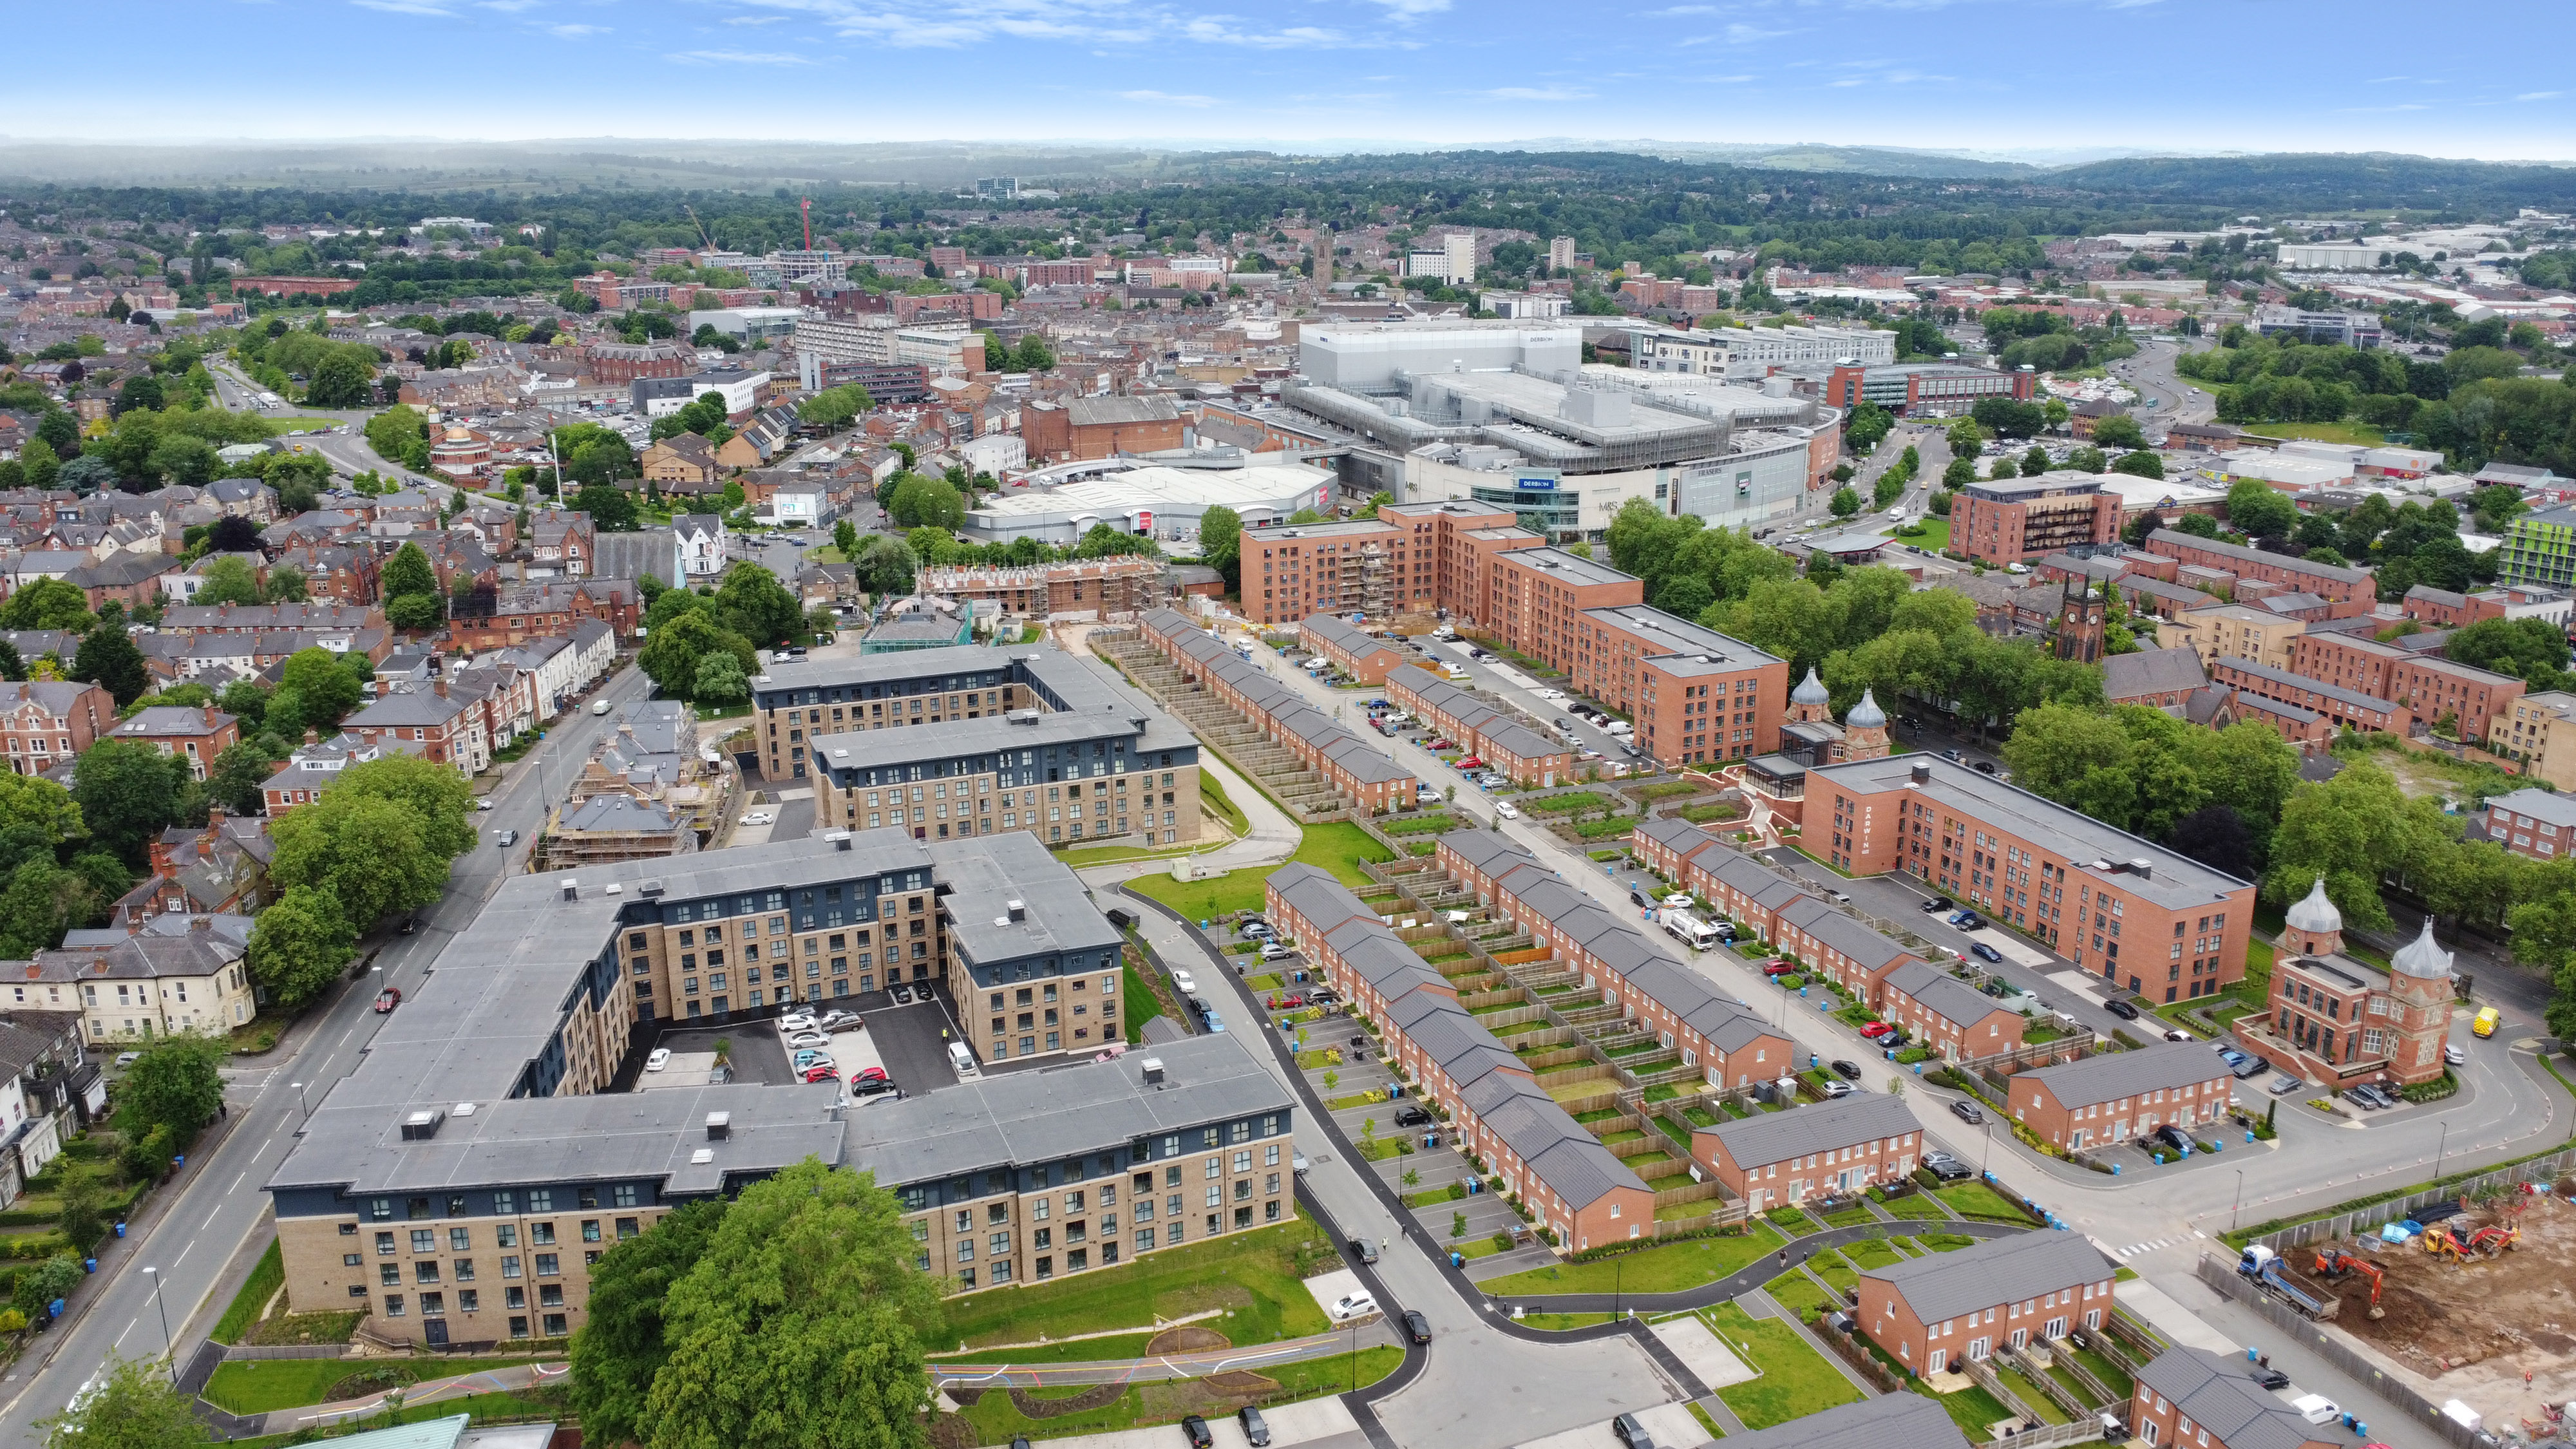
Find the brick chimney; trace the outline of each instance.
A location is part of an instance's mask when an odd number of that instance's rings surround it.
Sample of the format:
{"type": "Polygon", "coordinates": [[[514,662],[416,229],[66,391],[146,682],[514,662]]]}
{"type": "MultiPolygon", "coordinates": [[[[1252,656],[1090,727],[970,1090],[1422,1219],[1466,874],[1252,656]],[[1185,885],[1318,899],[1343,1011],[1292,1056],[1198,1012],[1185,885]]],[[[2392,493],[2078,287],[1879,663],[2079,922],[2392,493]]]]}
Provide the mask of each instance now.
{"type": "Polygon", "coordinates": [[[153,874],[157,876],[166,877],[172,873],[172,865],[169,844],[164,840],[156,838],[149,844],[149,858],[153,874]]]}
{"type": "Polygon", "coordinates": [[[202,707],[204,716],[204,724],[209,731],[216,729],[219,723],[219,711],[214,705],[208,704],[202,707]]]}

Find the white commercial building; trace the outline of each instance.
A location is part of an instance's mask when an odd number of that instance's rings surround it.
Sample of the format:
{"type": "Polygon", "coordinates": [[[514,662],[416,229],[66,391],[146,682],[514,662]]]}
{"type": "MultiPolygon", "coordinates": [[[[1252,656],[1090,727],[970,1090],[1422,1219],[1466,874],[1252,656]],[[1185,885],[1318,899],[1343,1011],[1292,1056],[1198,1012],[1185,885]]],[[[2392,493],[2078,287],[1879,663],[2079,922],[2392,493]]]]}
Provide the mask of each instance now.
{"type": "Polygon", "coordinates": [[[1637,369],[1650,372],[1674,372],[1756,383],[1775,368],[1856,360],[1865,365],[1893,364],[1896,356],[1893,331],[1791,326],[1780,328],[1723,328],[1701,331],[1661,328],[1634,333],[1630,344],[1637,369]]]}
{"type": "Polygon", "coordinates": [[[2412,249],[2390,238],[2280,243],[2276,259],[2280,266],[2303,270],[2374,270],[2387,264],[2381,258],[2390,257],[2394,252],[2412,249]]]}
{"type": "Polygon", "coordinates": [[[719,333],[745,341],[759,341],[793,334],[800,325],[801,311],[795,307],[737,307],[711,310],[693,310],[688,315],[688,333],[693,338],[700,327],[712,325],[719,333]]]}
{"type": "Polygon", "coordinates": [[[1001,492],[966,514],[963,532],[974,543],[1010,542],[1024,536],[1052,544],[1073,544],[1098,523],[1162,541],[1194,543],[1204,511],[1219,505],[1233,510],[1246,528],[1283,522],[1304,508],[1330,512],[1335,478],[1323,469],[1299,464],[1245,463],[1242,454],[1230,459],[1167,455],[1091,461],[1036,475],[1037,486],[1001,492]],[[1068,477],[1070,481],[1047,484],[1049,475],[1068,477]]]}
{"type": "Polygon", "coordinates": [[[1423,322],[1307,324],[1300,332],[1300,372],[1322,386],[1362,390],[1398,389],[1403,375],[1521,369],[1544,374],[1571,373],[1583,363],[1581,326],[1560,323],[1427,321],[1423,322]]]}

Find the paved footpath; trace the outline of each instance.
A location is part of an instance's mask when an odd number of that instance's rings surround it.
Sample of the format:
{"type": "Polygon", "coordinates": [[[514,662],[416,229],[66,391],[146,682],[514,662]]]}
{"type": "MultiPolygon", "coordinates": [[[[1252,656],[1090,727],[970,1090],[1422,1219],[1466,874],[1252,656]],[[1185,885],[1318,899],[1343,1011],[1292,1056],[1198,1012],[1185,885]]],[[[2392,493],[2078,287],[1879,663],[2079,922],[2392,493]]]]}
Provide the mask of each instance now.
{"type": "MultiPolygon", "coordinates": [[[[405,1409],[465,1399],[473,1396],[552,1386],[563,1383],[570,1372],[568,1363],[531,1363],[418,1382],[401,1389],[350,1400],[274,1411],[268,1414],[261,1433],[268,1435],[285,1434],[317,1426],[346,1423],[382,1412],[390,1395],[398,1391],[405,1409]]],[[[351,1372],[364,1371],[365,1360],[350,1360],[351,1372]]]]}
{"type": "Polygon", "coordinates": [[[1016,1365],[1004,1363],[941,1363],[935,1356],[926,1366],[938,1387],[1034,1387],[1147,1382],[1198,1378],[1226,1372],[1325,1358],[1361,1347],[1375,1347],[1394,1342],[1393,1335],[1382,1319],[1363,1327],[1356,1341],[1350,1331],[1337,1331],[1264,1345],[1199,1350],[1128,1360],[1016,1365]]]}

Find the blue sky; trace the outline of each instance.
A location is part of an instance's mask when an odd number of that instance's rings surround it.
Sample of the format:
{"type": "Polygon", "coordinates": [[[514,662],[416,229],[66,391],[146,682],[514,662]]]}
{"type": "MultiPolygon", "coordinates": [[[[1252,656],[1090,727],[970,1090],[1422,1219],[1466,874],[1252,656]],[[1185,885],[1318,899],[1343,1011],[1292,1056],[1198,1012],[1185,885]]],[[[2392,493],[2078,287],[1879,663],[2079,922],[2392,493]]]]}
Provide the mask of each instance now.
{"type": "Polygon", "coordinates": [[[1441,144],[1549,137],[1867,144],[1982,150],[2389,150],[2453,156],[2576,160],[2576,81],[2566,75],[2576,7],[2534,0],[2430,12],[2381,0],[1665,0],[1595,6],[1508,0],[183,0],[121,0],[106,9],[31,6],[9,22],[20,56],[0,130],[14,136],[199,142],[223,137],[525,139],[588,136],[921,140],[940,138],[1441,144]],[[184,47],[101,45],[97,22],[110,13],[123,33],[188,38],[184,47]]]}

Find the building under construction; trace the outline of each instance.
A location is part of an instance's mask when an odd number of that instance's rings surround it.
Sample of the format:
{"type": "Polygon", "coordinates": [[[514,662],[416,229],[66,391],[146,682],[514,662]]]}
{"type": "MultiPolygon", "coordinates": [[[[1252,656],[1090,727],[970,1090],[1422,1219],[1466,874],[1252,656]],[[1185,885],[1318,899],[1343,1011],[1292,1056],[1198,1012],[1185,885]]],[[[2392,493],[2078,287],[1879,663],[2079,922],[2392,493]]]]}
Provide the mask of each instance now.
{"type": "Polygon", "coordinates": [[[531,853],[531,872],[554,871],[695,853],[699,844],[696,830],[664,804],[623,794],[601,794],[586,800],[557,807],[531,853]]]}

